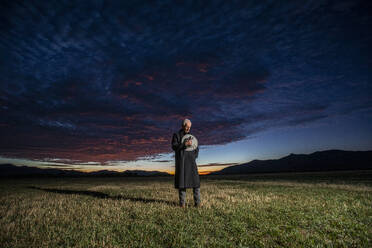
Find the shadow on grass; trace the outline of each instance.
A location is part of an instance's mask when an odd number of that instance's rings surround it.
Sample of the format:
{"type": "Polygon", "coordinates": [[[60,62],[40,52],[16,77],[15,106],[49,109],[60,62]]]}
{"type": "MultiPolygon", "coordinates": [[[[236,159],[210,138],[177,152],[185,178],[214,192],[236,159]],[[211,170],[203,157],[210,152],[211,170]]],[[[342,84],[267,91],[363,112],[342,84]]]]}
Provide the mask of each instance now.
{"type": "Polygon", "coordinates": [[[105,193],[95,191],[79,190],[58,189],[48,188],[43,188],[32,186],[30,186],[26,188],[41,190],[48,192],[63,194],[69,194],[86,195],[102,199],[124,200],[128,200],[136,202],[151,203],[157,202],[159,203],[163,203],[167,204],[171,206],[176,206],[178,205],[174,202],[165,200],[155,199],[151,199],[139,197],[122,196],[122,195],[115,196],[111,196],[105,193]]]}

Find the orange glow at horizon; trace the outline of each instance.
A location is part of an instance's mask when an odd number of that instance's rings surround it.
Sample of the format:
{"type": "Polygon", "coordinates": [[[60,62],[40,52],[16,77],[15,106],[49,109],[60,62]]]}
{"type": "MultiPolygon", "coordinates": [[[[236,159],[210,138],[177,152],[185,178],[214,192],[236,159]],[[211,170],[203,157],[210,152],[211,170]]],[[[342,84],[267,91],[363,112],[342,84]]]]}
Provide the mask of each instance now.
{"type": "MultiPolygon", "coordinates": [[[[135,168],[133,169],[125,169],[121,170],[119,169],[115,169],[101,168],[99,169],[62,169],[65,170],[71,170],[83,172],[87,173],[100,171],[101,170],[105,170],[118,172],[122,172],[134,170],[139,170],[135,168]]],[[[165,172],[169,174],[174,176],[175,175],[175,171],[173,170],[159,170],[155,169],[153,170],[142,170],[145,171],[156,171],[154,170],[161,172],[165,172]]],[[[207,175],[213,172],[217,171],[219,170],[198,170],[199,175],[207,175]]]]}

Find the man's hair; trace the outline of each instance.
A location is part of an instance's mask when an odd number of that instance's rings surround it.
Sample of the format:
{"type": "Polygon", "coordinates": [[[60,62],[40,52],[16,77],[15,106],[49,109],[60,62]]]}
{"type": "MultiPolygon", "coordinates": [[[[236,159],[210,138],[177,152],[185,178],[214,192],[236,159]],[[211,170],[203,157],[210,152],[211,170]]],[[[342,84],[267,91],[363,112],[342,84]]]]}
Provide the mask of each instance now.
{"type": "Polygon", "coordinates": [[[185,126],[187,122],[190,122],[191,125],[191,121],[188,119],[184,119],[182,123],[182,126],[185,126]]]}

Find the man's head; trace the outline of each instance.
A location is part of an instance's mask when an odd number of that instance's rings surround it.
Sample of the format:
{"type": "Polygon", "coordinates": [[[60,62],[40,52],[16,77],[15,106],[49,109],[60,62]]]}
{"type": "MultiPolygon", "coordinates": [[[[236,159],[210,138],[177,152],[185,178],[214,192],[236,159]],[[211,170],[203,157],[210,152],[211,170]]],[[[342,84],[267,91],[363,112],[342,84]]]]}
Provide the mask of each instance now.
{"type": "Polygon", "coordinates": [[[182,123],[182,129],[186,132],[184,133],[189,133],[191,126],[191,121],[188,119],[184,119],[182,123]]]}

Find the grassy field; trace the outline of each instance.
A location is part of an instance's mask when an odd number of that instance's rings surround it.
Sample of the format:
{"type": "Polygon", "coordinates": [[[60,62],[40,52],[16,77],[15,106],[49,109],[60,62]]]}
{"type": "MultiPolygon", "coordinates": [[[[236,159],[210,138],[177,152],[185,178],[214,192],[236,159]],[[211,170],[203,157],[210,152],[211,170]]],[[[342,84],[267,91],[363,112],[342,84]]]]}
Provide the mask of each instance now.
{"type": "Polygon", "coordinates": [[[202,207],[193,208],[192,189],[187,189],[187,207],[183,209],[178,207],[178,193],[173,186],[173,177],[149,178],[55,178],[1,179],[0,184],[0,247],[297,247],[372,247],[372,171],[348,172],[280,174],[263,174],[240,176],[201,176],[201,187],[202,207]]]}

